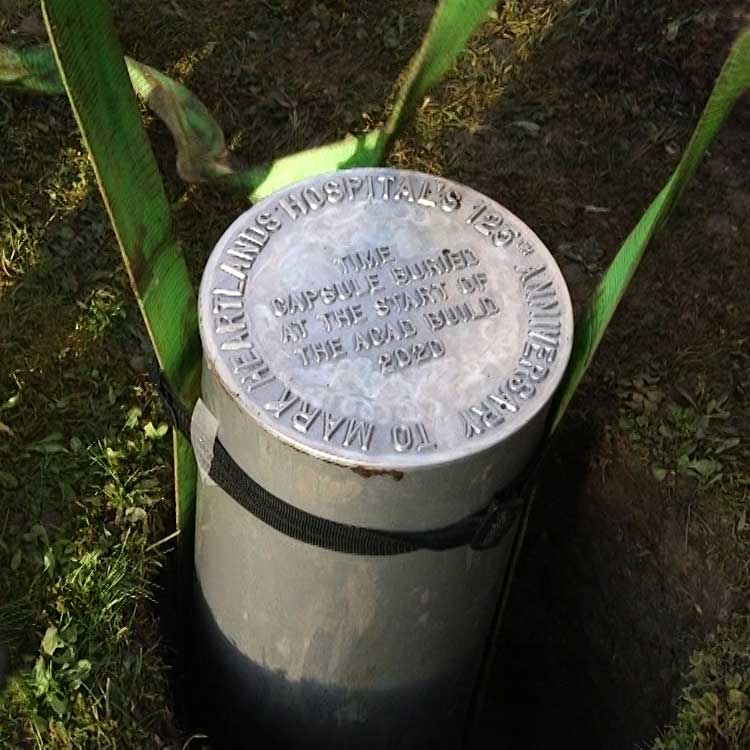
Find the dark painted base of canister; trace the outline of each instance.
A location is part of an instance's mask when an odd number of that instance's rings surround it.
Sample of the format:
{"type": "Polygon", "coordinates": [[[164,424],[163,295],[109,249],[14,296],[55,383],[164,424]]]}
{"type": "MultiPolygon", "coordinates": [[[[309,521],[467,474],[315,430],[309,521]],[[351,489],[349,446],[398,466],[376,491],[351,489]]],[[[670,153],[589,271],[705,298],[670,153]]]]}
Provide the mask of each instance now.
{"type": "Polygon", "coordinates": [[[247,750],[251,748],[315,748],[371,750],[413,750],[421,748],[444,750],[460,748],[476,668],[470,665],[431,683],[416,683],[407,688],[350,690],[309,680],[292,681],[253,662],[238,650],[219,628],[196,581],[194,600],[194,645],[193,684],[197,686],[196,701],[199,706],[199,723],[209,731],[213,748],[220,750],[247,750]],[[366,706],[368,721],[359,720],[358,709],[366,706]]]}

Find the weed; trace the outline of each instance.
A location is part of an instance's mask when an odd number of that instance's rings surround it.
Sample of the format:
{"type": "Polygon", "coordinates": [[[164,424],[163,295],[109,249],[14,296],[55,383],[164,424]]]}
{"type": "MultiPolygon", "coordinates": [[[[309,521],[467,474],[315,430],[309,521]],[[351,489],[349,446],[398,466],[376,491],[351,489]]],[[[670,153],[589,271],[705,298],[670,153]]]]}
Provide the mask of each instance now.
{"type": "MultiPolygon", "coordinates": [[[[0,747],[161,749],[180,747],[151,599],[172,516],[165,419],[143,378],[150,349],[119,265],[119,254],[66,101],[3,94],[0,103],[4,142],[0,198],[0,638],[0,670],[8,676],[0,704],[0,747]]],[[[568,240],[587,273],[599,272],[608,237],[622,237],[642,208],[649,188],[663,183],[673,143],[686,138],[689,111],[700,104],[700,92],[678,107],[663,70],[677,67],[678,53],[665,60],[662,49],[621,58],[618,49],[635,47],[633,27],[648,27],[654,20],[645,9],[631,23],[623,23],[622,0],[515,0],[499,5],[497,15],[473,41],[454,74],[421,106],[414,133],[393,156],[394,165],[450,174],[502,198],[547,236],[568,240]],[[560,33],[558,21],[568,12],[575,14],[566,44],[585,45],[616,31],[630,36],[577,79],[554,58],[555,77],[571,79],[566,98],[557,80],[526,78],[526,66],[542,43],[560,33]],[[576,202],[611,207],[574,221],[576,202]],[[618,109],[618,91],[623,84],[628,107],[618,109]],[[641,134],[647,138],[648,154],[634,148],[641,134]],[[680,134],[670,124],[679,114],[680,134]]],[[[229,140],[252,164],[378,125],[385,118],[384,96],[409,58],[429,20],[433,3],[367,2],[273,0],[261,3],[136,2],[113,2],[125,52],[185,80],[224,126],[229,140]]],[[[706,350],[687,363],[677,359],[655,371],[642,366],[628,374],[621,365],[605,386],[619,388],[620,430],[638,446],[663,482],[689,476],[706,496],[718,495],[736,522],[738,556],[748,540],[745,434],[725,415],[742,407],[743,348],[739,346],[720,358],[737,365],[735,388],[686,383],[675,389],[681,369],[705,370],[706,350]]],[[[147,118],[179,233],[197,279],[211,246],[246,203],[203,185],[185,187],[174,178],[174,146],[162,124],[147,118]]],[[[719,675],[743,674],[742,627],[717,632],[718,676],[698,680],[720,703],[700,717],[730,716],[746,687],[719,675]]],[[[16,30],[38,5],[34,0],[9,0],[0,16],[0,39],[16,45],[16,30]]],[[[680,42],[696,24],[682,25],[683,11],[663,25],[680,42]]],[[[682,744],[663,744],[664,750],[690,748],[688,729],[677,727],[682,744]]],[[[635,314],[627,324],[641,340],[649,329],[635,314]]],[[[701,57],[701,77],[710,75],[701,57]]]]}
{"type": "Polygon", "coordinates": [[[0,705],[0,744],[19,747],[34,741],[39,748],[117,747],[156,747],[154,738],[169,735],[171,717],[162,697],[168,694],[165,669],[156,650],[156,623],[151,604],[154,594],[154,578],[164,554],[152,542],[166,533],[163,509],[168,506],[164,491],[166,474],[164,464],[166,425],[142,418],[142,407],[131,407],[122,429],[113,436],[84,448],[80,441],[64,446],[61,435],[53,433],[27,448],[50,461],[63,460],[70,475],[80,469],[82,483],[69,499],[70,509],[55,526],[35,523],[22,533],[16,547],[6,544],[0,564],[8,564],[24,577],[38,607],[33,634],[20,638],[21,621],[30,613],[21,603],[0,610],[0,623],[6,644],[25,645],[20,663],[28,665],[10,676],[6,698],[0,705]],[[35,642],[35,654],[27,646],[35,642]]]}
{"type": "Polygon", "coordinates": [[[745,748],[750,746],[750,618],[737,616],[727,626],[720,626],[709,640],[705,648],[696,653],[691,660],[690,682],[683,692],[677,721],[664,737],[657,739],[654,750],[723,750],[727,748],[745,748]]]}

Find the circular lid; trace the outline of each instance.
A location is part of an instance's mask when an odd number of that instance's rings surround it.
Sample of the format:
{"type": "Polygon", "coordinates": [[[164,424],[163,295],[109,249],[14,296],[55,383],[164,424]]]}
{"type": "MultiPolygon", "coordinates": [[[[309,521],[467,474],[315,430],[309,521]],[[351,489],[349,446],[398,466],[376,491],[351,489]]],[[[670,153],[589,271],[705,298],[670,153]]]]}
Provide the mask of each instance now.
{"type": "Polygon", "coordinates": [[[240,216],[221,237],[207,264],[200,289],[200,329],[206,358],[227,391],[235,395],[237,406],[269,432],[300,449],[339,463],[384,468],[421,468],[456,460],[499,443],[526,424],[547,404],[563,374],[572,346],[572,310],[564,279],[548,250],[527,226],[502,206],[472,189],[441,178],[404,170],[367,168],[314,177],[277,192],[240,216]]]}

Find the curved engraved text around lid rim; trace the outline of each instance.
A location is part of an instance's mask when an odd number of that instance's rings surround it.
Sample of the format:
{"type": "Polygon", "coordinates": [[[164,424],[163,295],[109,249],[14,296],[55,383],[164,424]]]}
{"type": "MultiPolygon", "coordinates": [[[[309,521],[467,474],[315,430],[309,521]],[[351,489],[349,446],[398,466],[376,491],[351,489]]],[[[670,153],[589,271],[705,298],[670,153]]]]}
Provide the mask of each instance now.
{"type": "Polygon", "coordinates": [[[227,363],[218,348],[217,341],[206,315],[210,308],[210,295],[221,254],[229,243],[249,221],[262,214],[275,202],[296,191],[304,190],[308,186],[322,186],[329,180],[341,179],[343,174],[354,178],[378,175],[398,179],[405,175],[417,179],[438,181],[446,186],[460,190],[468,198],[482,201],[511,218],[513,223],[541,252],[542,259],[549,264],[549,274],[553,278],[555,290],[559,296],[561,325],[556,364],[535,400],[525,404],[522,414],[503,424],[495,431],[478,436],[469,443],[465,441],[449,447],[441,446],[438,453],[418,456],[391,454],[369,455],[365,453],[355,455],[307,442],[304,436],[298,436],[289,428],[283,429],[272,421],[259,405],[243,393],[232,398],[240,401],[242,411],[259,423],[264,430],[294,448],[331,462],[350,467],[370,467],[376,470],[401,469],[415,470],[456,462],[496,446],[527,426],[549,403],[564,374],[571,353],[573,320],[569,295],[563,278],[552,255],[533,231],[514,214],[493,200],[469,187],[448,180],[405,170],[366,168],[317,176],[288,187],[267,198],[237,218],[224,233],[212,252],[201,285],[199,298],[200,330],[209,363],[227,393],[235,394],[241,391],[227,363]]]}

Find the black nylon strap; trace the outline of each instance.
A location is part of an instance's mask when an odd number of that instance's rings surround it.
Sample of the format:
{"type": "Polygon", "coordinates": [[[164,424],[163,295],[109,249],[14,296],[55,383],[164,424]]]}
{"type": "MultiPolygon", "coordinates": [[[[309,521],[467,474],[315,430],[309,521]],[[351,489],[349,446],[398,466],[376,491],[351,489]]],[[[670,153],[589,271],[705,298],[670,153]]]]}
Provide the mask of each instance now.
{"type": "MultiPolygon", "coordinates": [[[[297,540],[325,549],[349,554],[381,556],[402,554],[423,549],[439,551],[468,545],[477,550],[489,549],[500,543],[510,529],[523,504],[520,491],[526,480],[518,480],[496,497],[486,508],[451,525],[434,530],[417,532],[394,532],[340,523],[308,513],[273,495],[252,479],[234,460],[218,438],[214,443],[213,459],[208,474],[211,479],[246,510],[271,527],[297,540]]],[[[152,376],[171,418],[172,424],[191,440],[191,412],[177,397],[156,364],[152,376]]]]}

